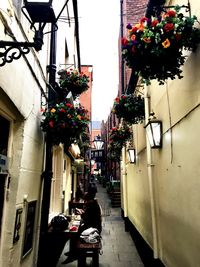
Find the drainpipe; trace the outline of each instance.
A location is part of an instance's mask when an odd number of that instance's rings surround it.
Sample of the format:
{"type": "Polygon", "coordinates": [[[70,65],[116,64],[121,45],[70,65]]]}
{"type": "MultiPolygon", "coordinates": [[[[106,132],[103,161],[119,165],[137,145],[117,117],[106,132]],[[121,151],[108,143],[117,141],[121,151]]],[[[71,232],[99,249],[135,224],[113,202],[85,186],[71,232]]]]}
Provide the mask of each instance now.
{"type": "MultiPolygon", "coordinates": [[[[154,174],[154,166],[152,156],[152,150],[151,148],[148,140],[146,140],[147,148],[147,167],[148,175],[149,189],[150,195],[151,215],[152,223],[153,243],[153,255],[156,260],[158,257],[158,234],[157,215],[157,207],[156,203],[155,186],[155,180],[156,178],[154,174]]],[[[149,98],[150,98],[149,93],[149,87],[147,86],[145,86],[145,112],[146,124],[148,121],[150,111],[149,98]]]]}
{"type": "MultiPolygon", "coordinates": [[[[41,204],[41,218],[40,233],[39,242],[38,261],[38,265],[36,266],[41,267],[43,266],[45,246],[45,241],[46,235],[48,231],[48,225],[49,211],[50,203],[51,187],[51,183],[53,174],[52,169],[53,153],[52,148],[53,150],[53,146],[49,135],[47,132],[46,136],[45,157],[45,169],[42,175],[43,181],[42,206],[41,204]]],[[[56,67],[56,56],[57,30],[57,26],[54,24],[52,24],[51,32],[50,53],[50,57],[49,66],[47,66],[47,70],[49,73],[49,83],[50,85],[49,90],[49,94],[48,103],[50,103],[51,104],[54,99],[55,95],[55,91],[53,89],[55,85],[56,67]]]]}
{"type": "Polygon", "coordinates": [[[124,147],[123,150],[122,156],[123,154],[122,163],[122,183],[121,187],[122,191],[123,203],[124,220],[125,226],[125,231],[128,231],[128,211],[127,206],[128,208],[127,193],[127,176],[126,159],[126,147],[124,147]]]}

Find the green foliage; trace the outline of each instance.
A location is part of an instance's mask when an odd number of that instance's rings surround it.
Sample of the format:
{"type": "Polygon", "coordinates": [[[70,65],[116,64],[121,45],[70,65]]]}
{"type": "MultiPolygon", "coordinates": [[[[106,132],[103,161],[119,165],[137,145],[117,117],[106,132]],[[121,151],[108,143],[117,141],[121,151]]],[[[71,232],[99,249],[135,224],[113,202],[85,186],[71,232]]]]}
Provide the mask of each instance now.
{"type": "Polygon", "coordinates": [[[149,84],[152,79],[158,79],[159,84],[163,84],[169,78],[173,80],[178,76],[179,79],[183,77],[181,67],[187,58],[184,54],[184,49],[186,50],[195,51],[200,41],[200,29],[194,26],[198,22],[196,16],[188,17],[183,15],[180,11],[180,7],[176,6],[175,10],[171,9],[162,13],[161,16],[149,18],[143,17],[139,23],[133,26],[129,24],[127,25],[128,33],[128,38],[122,38],[122,55],[128,66],[133,69],[136,75],[140,76],[146,84],[149,84]]]}
{"type": "Polygon", "coordinates": [[[145,112],[144,111],[144,98],[143,98],[140,96],[127,95],[123,95],[120,97],[115,98],[114,104],[112,112],[116,114],[119,119],[123,118],[128,124],[134,124],[141,123],[144,119],[145,112]]]}

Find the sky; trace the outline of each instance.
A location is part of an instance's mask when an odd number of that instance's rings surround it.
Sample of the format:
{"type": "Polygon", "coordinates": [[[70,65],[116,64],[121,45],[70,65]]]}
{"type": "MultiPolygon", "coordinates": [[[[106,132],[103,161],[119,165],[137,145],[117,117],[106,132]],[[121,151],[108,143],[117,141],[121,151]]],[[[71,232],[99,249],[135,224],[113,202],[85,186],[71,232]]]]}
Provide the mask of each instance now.
{"type": "Polygon", "coordinates": [[[80,51],[81,57],[81,65],[93,65],[93,76],[92,99],[92,120],[106,120],[112,107],[114,99],[117,95],[118,89],[119,70],[118,65],[118,41],[120,30],[120,0],[78,0],[79,24],[80,51]]]}

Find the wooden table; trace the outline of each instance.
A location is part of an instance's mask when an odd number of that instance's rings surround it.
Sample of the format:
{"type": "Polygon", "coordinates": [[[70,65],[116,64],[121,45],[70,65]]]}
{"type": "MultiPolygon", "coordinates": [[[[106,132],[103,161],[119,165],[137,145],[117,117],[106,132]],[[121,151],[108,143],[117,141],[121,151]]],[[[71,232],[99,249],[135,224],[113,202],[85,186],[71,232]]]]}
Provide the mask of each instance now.
{"type": "Polygon", "coordinates": [[[63,231],[55,231],[50,227],[48,232],[44,234],[42,238],[43,238],[42,244],[45,248],[43,255],[41,255],[41,262],[39,263],[39,267],[43,267],[45,266],[52,267],[56,267],[57,263],[66,243],[69,239],[70,243],[70,247],[73,242],[70,241],[76,239],[77,235],[79,234],[78,231],[78,225],[75,226],[77,227],[76,231],[71,231],[70,228],[75,225],[73,223],[79,220],[77,219],[81,217],[75,216],[69,224],[69,226],[67,230],[63,231]]]}

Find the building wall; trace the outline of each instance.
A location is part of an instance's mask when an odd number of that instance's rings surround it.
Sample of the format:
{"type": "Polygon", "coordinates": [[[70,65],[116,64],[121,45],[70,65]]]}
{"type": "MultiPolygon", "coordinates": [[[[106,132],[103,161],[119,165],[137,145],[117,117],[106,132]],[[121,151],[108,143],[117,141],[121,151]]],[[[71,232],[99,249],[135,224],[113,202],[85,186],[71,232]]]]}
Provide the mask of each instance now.
{"type": "MultiPolygon", "coordinates": [[[[200,158],[198,146],[200,130],[198,121],[200,114],[200,95],[199,91],[200,81],[198,77],[200,69],[199,61],[200,57],[199,47],[195,53],[188,53],[188,57],[183,69],[183,79],[169,80],[161,87],[155,80],[149,87],[144,89],[144,93],[146,104],[146,112],[153,110],[157,118],[161,120],[163,124],[163,145],[161,149],[150,149],[149,144],[146,140],[145,133],[141,128],[141,125],[134,126],[134,141],[136,146],[137,156],[137,162],[133,165],[126,163],[127,181],[127,216],[143,237],[154,251],[154,257],[160,259],[168,267],[194,267],[199,266],[200,259],[199,250],[200,239],[199,228],[199,220],[200,222],[199,210],[200,196],[198,190],[200,185],[199,178],[199,158],[200,158]]],[[[200,4],[193,0],[190,2],[192,15],[196,15],[200,18],[200,4]]],[[[170,4],[176,4],[187,5],[187,1],[170,1],[170,4]]]]}
{"type": "MultiPolygon", "coordinates": [[[[41,52],[37,52],[33,49],[27,55],[0,68],[0,114],[10,121],[11,129],[10,127],[8,154],[9,160],[9,166],[5,186],[5,197],[3,205],[3,210],[0,249],[0,267],[8,266],[12,267],[25,266],[36,266],[39,236],[40,212],[42,189],[42,181],[41,177],[44,166],[44,136],[40,128],[41,114],[41,102],[46,103],[43,93],[47,91],[47,86],[48,76],[46,72],[46,67],[49,63],[49,46],[50,34],[44,35],[44,44],[41,52]],[[36,211],[34,224],[32,250],[22,260],[22,254],[24,243],[26,217],[28,205],[30,201],[36,201],[36,211]],[[21,225],[19,233],[19,240],[13,244],[13,240],[16,215],[16,209],[22,208],[21,225]]],[[[33,33],[27,20],[20,12],[22,1],[11,1],[6,0],[0,2],[0,39],[13,41],[12,34],[19,41],[32,41],[33,33]],[[18,2],[18,10],[16,8],[18,2]]],[[[73,43],[74,43],[74,22],[69,28],[65,22],[65,26],[61,26],[60,31],[65,27],[65,31],[58,35],[60,42],[58,41],[57,58],[58,65],[62,62],[71,62],[76,56],[73,43]],[[70,32],[71,40],[67,39],[70,32]],[[66,45],[68,50],[66,54],[66,45]]],[[[61,207],[60,204],[54,202],[54,210],[58,211],[61,207]]],[[[65,1],[59,1],[57,8],[61,9],[65,1]]],[[[55,192],[62,191],[62,186],[55,188],[55,192]]],[[[44,31],[49,31],[51,27],[47,26],[44,31]]],[[[69,9],[72,18],[72,10],[69,9]]]]}
{"type": "Polygon", "coordinates": [[[87,76],[89,77],[89,84],[88,82],[89,87],[87,91],[83,92],[79,97],[80,102],[88,111],[88,115],[90,120],[91,120],[92,112],[92,89],[93,73],[93,69],[92,65],[82,65],[81,68],[81,72],[87,76]]]}

